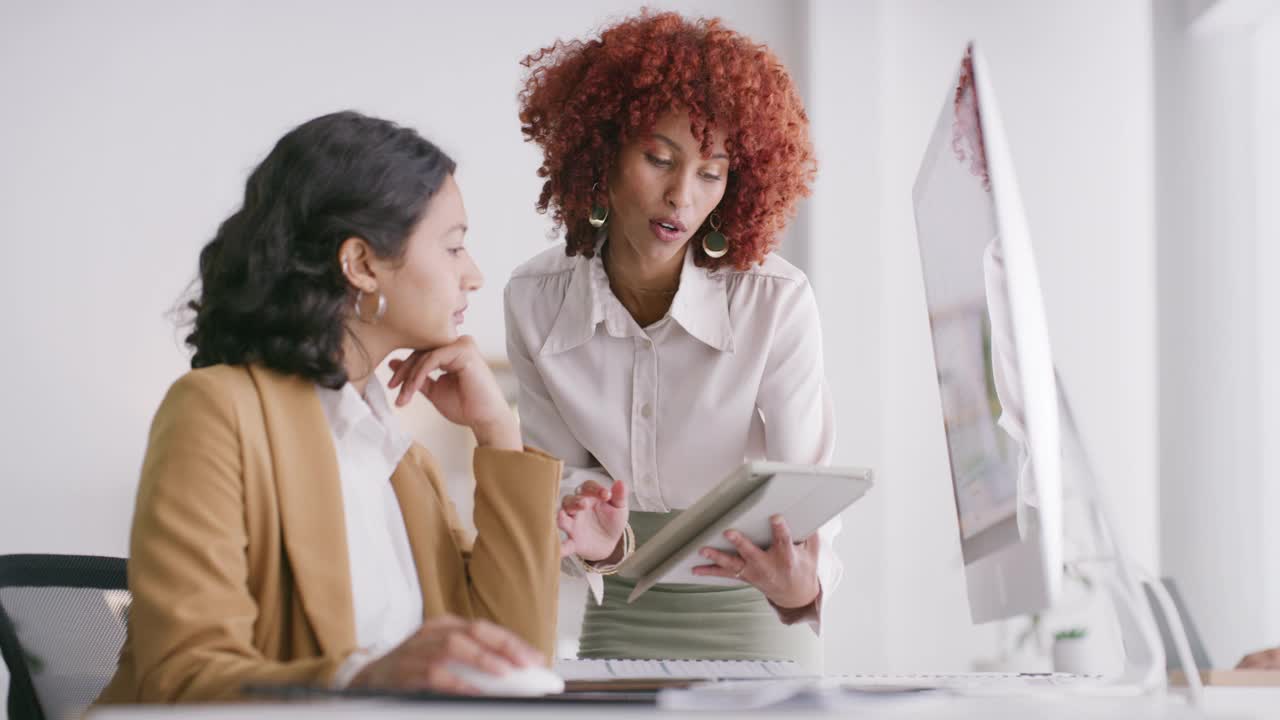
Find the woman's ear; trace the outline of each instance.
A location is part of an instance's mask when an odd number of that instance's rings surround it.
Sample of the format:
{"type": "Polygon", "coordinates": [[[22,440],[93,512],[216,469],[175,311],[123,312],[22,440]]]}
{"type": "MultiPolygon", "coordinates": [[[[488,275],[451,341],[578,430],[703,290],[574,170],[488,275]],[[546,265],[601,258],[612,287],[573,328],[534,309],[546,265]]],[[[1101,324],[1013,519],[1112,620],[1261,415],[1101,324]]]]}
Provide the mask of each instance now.
{"type": "Polygon", "coordinates": [[[370,247],[363,239],[356,237],[349,237],[339,246],[338,257],[342,273],[351,286],[365,293],[372,293],[377,291],[377,280],[373,267],[374,255],[370,247]]]}

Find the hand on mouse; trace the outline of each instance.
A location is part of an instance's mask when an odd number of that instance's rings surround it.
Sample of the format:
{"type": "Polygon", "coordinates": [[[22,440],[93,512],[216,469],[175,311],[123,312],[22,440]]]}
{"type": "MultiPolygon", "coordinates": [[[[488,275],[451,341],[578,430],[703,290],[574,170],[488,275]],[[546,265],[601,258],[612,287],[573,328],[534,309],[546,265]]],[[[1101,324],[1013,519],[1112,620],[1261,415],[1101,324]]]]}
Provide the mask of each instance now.
{"type": "Polygon", "coordinates": [[[467,620],[451,614],[429,619],[411,636],[389,653],[367,665],[352,681],[351,687],[405,690],[422,690],[458,694],[480,695],[479,690],[450,669],[450,663],[458,663],[495,675],[503,675],[516,668],[544,664],[543,656],[509,630],[484,620],[467,620]]]}

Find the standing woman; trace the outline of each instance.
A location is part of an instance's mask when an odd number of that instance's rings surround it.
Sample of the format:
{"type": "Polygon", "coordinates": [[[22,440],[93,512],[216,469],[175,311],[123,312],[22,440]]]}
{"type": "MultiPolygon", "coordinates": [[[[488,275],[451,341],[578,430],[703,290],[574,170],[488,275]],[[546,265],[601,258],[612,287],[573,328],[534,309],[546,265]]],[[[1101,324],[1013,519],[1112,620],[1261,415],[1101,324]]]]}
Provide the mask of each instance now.
{"type": "Polygon", "coordinates": [[[607,28],[595,39],[556,43],[526,58],[529,75],[520,97],[522,130],[543,152],[539,206],[565,231],[566,243],[538,255],[515,272],[506,289],[508,352],[521,385],[519,404],[526,439],[566,461],[559,520],[569,565],[586,572],[598,602],[588,604],[579,648],[582,657],[787,659],[818,664],[821,606],[837,584],[842,568],[830,549],[838,519],[802,544],[794,544],[785,525],[775,521],[773,545],[766,552],[730,532],[738,553],[705,552],[701,575],[741,579],[747,586],[661,584],[630,605],[625,601],[634,583],[608,574],[636,541],[641,543],[747,459],[827,464],[834,444],[833,416],[823,369],[820,325],[814,297],[805,274],[773,253],[798,200],[808,192],[815,168],[806,115],[790,76],[770,50],[712,20],[689,21],[673,13],[644,14],[607,28]]]}
{"type": "Polygon", "coordinates": [[[132,600],[127,636],[114,677],[99,697],[101,703],[189,702],[236,699],[246,685],[298,684],[474,692],[456,672],[457,663],[493,672],[545,661],[553,648],[560,546],[551,513],[561,472],[559,461],[522,448],[518,427],[474,342],[457,332],[468,297],[483,281],[464,244],[467,221],[450,158],[411,129],[347,111],[317,118],[289,131],[248,178],[242,207],[224,221],[199,256],[200,289],[194,309],[192,370],[174,383],[156,413],[143,463],[131,533],[128,577],[132,600]],[[419,386],[446,418],[475,432],[476,541],[467,544],[433,457],[402,432],[373,370],[396,348],[415,348],[412,362],[396,363],[392,384],[436,370],[443,373],[419,386]]]}

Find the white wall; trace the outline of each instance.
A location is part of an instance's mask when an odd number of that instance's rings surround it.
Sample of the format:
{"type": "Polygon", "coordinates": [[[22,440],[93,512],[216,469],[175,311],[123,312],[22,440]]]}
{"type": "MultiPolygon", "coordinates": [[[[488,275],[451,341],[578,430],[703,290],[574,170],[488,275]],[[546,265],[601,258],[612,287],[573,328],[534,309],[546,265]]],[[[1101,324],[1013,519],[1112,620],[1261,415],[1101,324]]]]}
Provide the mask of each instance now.
{"type": "Polygon", "coordinates": [[[1178,581],[1216,665],[1231,666],[1247,651],[1280,644],[1280,533],[1276,531],[1275,509],[1280,506],[1277,404],[1280,400],[1280,376],[1275,368],[1280,307],[1274,285],[1280,218],[1276,209],[1280,147],[1273,136],[1280,119],[1280,95],[1274,74],[1280,63],[1280,13],[1265,14],[1266,3],[1220,1],[1184,6],[1156,3],[1160,170],[1159,238],[1161,387],[1162,565],[1178,581]]]}
{"type": "Polygon", "coordinates": [[[1260,507],[1272,509],[1263,522],[1261,553],[1254,568],[1263,576],[1264,608],[1258,634],[1247,641],[1245,650],[1280,645],[1280,571],[1280,522],[1275,521],[1276,509],[1280,509],[1280,365],[1275,361],[1280,355],[1280,288],[1274,280],[1280,262],[1280,197],[1280,138],[1274,130],[1280,127],[1280,84],[1276,80],[1276,69],[1280,67],[1280,9],[1275,9],[1260,23],[1255,37],[1254,76],[1256,103],[1254,133],[1257,143],[1256,191],[1258,258],[1254,273],[1258,291],[1258,366],[1261,373],[1259,401],[1262,407],[1259,439],[1262,455],[1256,486],[1260,491],[1260,507]]]}
{"type": "Polygon", "coordinates": [[[885,583],[890,559],[885,543],[886,515],[893,477],[882,468],[880,313],[881,282],[879,228],[881,196],[880,111],[881,14],[878,2],[812,1],[808,45],[814,61],[809,64],[810,116],[820,172],[809,204],[808,269],[822,317],[826,372],[835,401],[837,444],[832,463],[874,468],[877,486],[843,516],[844,528],[837,540],[837,551],[846,565],[844,585],[833,598],[838,611],[830,613],[824,627],[827,672],[882,671],[888,635],[884,623],[889,597],[885,583]]]}

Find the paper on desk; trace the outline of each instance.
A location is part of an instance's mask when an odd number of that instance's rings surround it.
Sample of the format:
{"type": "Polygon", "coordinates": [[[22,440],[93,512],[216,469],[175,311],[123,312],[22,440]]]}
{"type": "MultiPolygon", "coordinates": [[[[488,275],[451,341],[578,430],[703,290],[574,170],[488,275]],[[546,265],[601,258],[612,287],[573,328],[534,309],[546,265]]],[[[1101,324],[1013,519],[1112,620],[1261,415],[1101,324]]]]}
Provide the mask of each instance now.
{"type": "Polygon", "coordinates": [[[664,689],[657,694],[657,706],[664,710],[692,711],[697,710],[748,710],[764,708],[806,709],[834,709],[871,704],[880,706],[903,703],[942,702],[943,695],[933,690],[914,688],[896,688],[856,689],[848,687],[838,678],[816,679],[779,679],[711,682],[696,685],[687,689],[664,689]]]}

